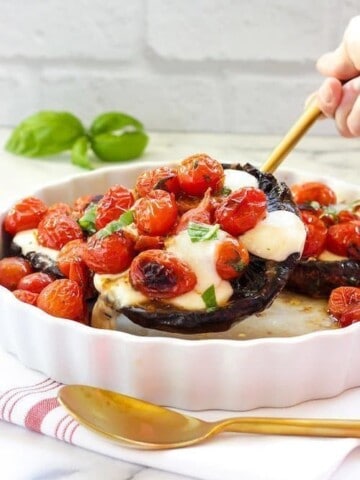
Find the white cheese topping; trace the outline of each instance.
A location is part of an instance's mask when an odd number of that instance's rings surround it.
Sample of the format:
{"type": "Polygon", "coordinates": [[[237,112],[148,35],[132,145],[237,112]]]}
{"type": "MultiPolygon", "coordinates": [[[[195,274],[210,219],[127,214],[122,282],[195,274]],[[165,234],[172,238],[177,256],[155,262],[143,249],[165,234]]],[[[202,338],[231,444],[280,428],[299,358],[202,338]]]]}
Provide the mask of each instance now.
{"type": "Polygon", "coordinates": [[[277,261],[283,261],[291,254],[297,252],[302,253],[306,237],[306,232],[304,224],[294,213],[282,210],[269,212],[264,220],[260,221],[254,228],[248,231],[239,238],[245,245],[249,252],[262,258],[277,261]]]}
{"type": "Polygon", "coordinates": [[[14,236],[13,241],[15,244],[21,248],[22,253],[24,256],[30,252],[35,252],[40,253],[46,255],[52,259],[56,260],[60,251],[42,246],[38,243],[37,234],[37,229],[30,229],[32,230],[27,230],[19,232],[14,236]]]}
{"type": "Polygon", "coordinates": [[[253,187],[258,188],[258,181],[256,177],[246,172],[232,169],[224,169],[225,178],[224,181],[224,187],[228,188],[233,191],[240,189],[244,187],[253,187]]]}
{"type": "Polygon", "coordinates": [[[131,286],[129,278],[129,271],[127,271],[117,275],[105,274],[94,274],[94,283],[95,287],[101,294],[105,294],[107,298],[115,308],[120,309],[126,306],[139,305],[148,301],[148,298],[131,286]]]}
{"type": "Polygon", "coordinates": [[[319,260],[326,261],[336,261],[347,260],[350,258],[337,255],[327,250],[324,250],[318,257],[319,260]]]}

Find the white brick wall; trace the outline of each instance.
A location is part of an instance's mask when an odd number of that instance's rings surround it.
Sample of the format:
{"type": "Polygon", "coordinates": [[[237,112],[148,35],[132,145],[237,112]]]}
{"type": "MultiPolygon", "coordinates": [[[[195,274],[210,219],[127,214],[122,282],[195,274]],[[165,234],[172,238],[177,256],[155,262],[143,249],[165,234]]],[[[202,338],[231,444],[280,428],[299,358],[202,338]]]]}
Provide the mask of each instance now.
{"type": "MultiPolygon", "coordinates": [[[[315,61],[320,54],[336,46],[349,19],[360,12],[359,0],[180,0],[0,0],[0,125],[14,125],[26,116],[40,109],[67,109],[77,113],[86,123],[99,113],[109,110],[122,110],[138,116],[150,130],[258,133],[283,133],[301,111],[305,97],[320,84],[321,79],[315,70],[315,61]]],[[[335,133],[331,121],[313,127],[313,133],[335,133]]]]}

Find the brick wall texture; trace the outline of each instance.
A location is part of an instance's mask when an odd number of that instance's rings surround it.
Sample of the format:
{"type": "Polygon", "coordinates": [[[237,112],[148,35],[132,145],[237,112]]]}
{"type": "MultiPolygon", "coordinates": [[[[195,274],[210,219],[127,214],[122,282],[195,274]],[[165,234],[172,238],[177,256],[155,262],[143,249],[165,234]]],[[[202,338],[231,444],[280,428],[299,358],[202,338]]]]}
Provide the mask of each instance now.
{"type": "MultiPolygon", "coordinates": [[[[319,54],[336,47],[350,18],[360,12],[360,0],[210,0],[23,0],[0,0],[0,125],[12,126],[28,115],[40,109],[70,110],[80,116],[85,123],[101,112],[112,110],[124,111],[140,118],[149,130],[174,131],[251,133],[284,133],[302,110],[305,98],[320,84],[321,78],[314,67],[319,54]]],[[[332,121],[315,126],[315,133],[335,134],[332,121]]]]}

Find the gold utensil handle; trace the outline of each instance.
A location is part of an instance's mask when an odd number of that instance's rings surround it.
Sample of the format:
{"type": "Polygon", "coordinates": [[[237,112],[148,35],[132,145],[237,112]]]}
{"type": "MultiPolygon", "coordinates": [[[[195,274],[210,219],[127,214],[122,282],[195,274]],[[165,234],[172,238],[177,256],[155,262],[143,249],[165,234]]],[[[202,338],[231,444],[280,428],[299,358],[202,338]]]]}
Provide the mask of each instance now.
{"type": "Polygon", "coordinates": [[[307,131],[319,117],[322,113],[316,102],[310,104],[281,141],[271,154],[264,164],[260,168],[261,171],[267,173],[273,173],[283,160],[307,131]]]}
{"type": "Polygon", "coordinates": [[[220,431],[226,431],[248,433],[283,435],[310,436],[315,437],[341,437],[360,438],[360,420],[320,419],[303,418],[305,419],[287,418],[246,417],[242,418],[224,421],[217,424],[220,431]]]}

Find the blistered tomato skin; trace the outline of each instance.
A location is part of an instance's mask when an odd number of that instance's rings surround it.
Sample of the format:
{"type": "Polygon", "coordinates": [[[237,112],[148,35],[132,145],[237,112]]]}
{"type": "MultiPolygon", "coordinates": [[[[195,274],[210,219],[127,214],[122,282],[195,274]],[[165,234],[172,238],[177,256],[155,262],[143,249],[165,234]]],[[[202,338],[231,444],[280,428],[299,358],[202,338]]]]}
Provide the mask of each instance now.
{"type": "Polygon", "coordinates": [[[54,249],[59,250],[67,243],[72,240],[83,238],[83,231],[75,220],[67,215],[60,213],[52,213],[43,217],[38,226],[38,242],[43,246],[54,249]]]}
{"type": "Polygon", "coordinates": [[[211,224],[214,210],[211,200],[211,193],[209,188],[200,203],[195,207],[187,211],[182,215],[176,228],[177,233],[187,228],[188,224],[191,222],[195,222],[205,224],[211,224]]]}
{"type": "Polygon", "coordinates": [[[326,240],[326,248],[331,252],[341,256],[346,256],[360,261],[360,221],[349,221],[351,222],[337,224],[332,226],[328,230],[326,240]]]}
{"type": "Polygon", "coordinates": [[[246,187],[235,191],[228,196],[215,210],[215,221],[220,224],[221,228],[234,236],[238,236],[255,227],[258,222],[264,218],[265,218],[267,210],[267,201],[265,193],[261,190],[253,187],[246,187]]]}
{"type": "Polygon", "coordinates": [[[306,239],[303,252],[302,254],[302,258],[318,257],[324,249],[327,235],[327,229],[324,223],[317,216],[306,211],[300,213],[306,229],[306,239]]]}
{"type": "Polygon", "coordinates": [[[27,197],[13,206],[6,215],[4,225],[5,230],[12,235],[14,235],[19,232],[37,227],[40,221],[47,211],[47,207],[43,201],[35,197],[27,197]]]}
{"type": "Polygon", "coordinates": [[[229,238],[219,244],[216,253],[216,269],[219,276],[224,280],[232,280],[241,276],[244,272],[250,260],[248,251],[243,244],[235,239],[229,238]]]}
{"type": "Polygon", "coordinates": [[[294,199],[297,204],[304,204],[312,202],[317,202],[323,206],[327,206],[336,204],[337,200],[335,192],[328,186],[320,182],[307,182],[300,184],[296,184],[291,187],[291,189],[294,199]]]}
{"type": "Polygon", "coordinates": [[[338,319],[342,316],[349,306],[360,304],[360,288],[356,287],[344,286],[336,288],[331,292],[328,303],[328,310],[331,315],[338,319]]]}
{"type": "Polygon", "coordinates": [[[25,259],[21,257],[7,257],[0,260],[0,285],[1,285],[10,290],[14,290],[17,289],[18,284],[22,278],[29,274],[33,271],[31,264],[25,259]]]}
{"type": "Polygon", "coordinates": [[[343,327],[350,325],[359,321],[360,321],[360,300],[357,304],[351,305],[347,308],[345,310],[342,314],[339,320],[340,325],[343,327]]]}
{"type": "Polygon", "coordinates": [[[135,188],[136,193],[139,197],[143,197],[150,193],[150,191],[158,189],[164,190],[168,192],[173,193],[176,195],[180,192],[180,186],[177,173],[175,169],[168,167],[164,166],[152,170],[146,171],[139,175],[136,181],[135,188]]]}
{"type": "Polygon", "coordinates": [[[115,274],[120,273],[128,268],[135,254],[134,247],[134,241],[130,235],[122,230],[118,231],[105,237],[102,237],[97,234],[93,235],[88,241],[83,254],[83,258],[87,266],[96,273],[103,274],[115,274]]]}
{"type": "Polygon", "coordinates": [[[173,298],[191,291],[195,286],[197,281],[194,273],[188,265],[177,257],[169,252],[161,250],[148,250],[139,254],[133,261],[130,267],[130,279],[131,283],[134,288],[150,298],[157,299],[166,299],[173,298]]]}
{"type": "Polygon", "coordinates": [[[85,316],[83,295],[81,289],[77,283],[68,279],[60,279],[54,281],[42,290],[37,299],[37,306],[49,314],[54,316],[73,320],[83,322],[85,316]]]}
{"type": "Polygon", "coordinates": [[[39,294],[34,292],[29,291],[27,290],[17,289],[13,291],[14,296],[19,300],[25,303],[36,306],[37,300],[39,294]]]}
{"type": "Polygon", "coordinates": [[[37,294],[41,292],[45,287],[54,281],[54,278],[50,275],[46,273],[42,272],[35,272],[27,275],[22,278],[17,285],[17,289],[32,292],[37,294]]]}
{"type": "Polygon", "coordinates": [[[188,195],[197,196],[201,196],[210,188],[212,192],[219,192],[223,186],[224,180],[224,173],[222,165],[216,160],[205,154],[198,154],[187,158],[180,163],[178,170],[178,176],[181,190],[188,195]]]}
{"type": "Polygon", "coordinates": [[[132,192],[127,188],[121,185],[114,185],[104,194],[97,204],[95,224],[98,231],[103,228],[110,222],[117,219],[134,204],[134,198],[132,192]]]}
{"type": "Polygon", "coordinates": [[[174,195],[162,190],[153,190],[147,195],[136,202],[135,209],[135,222],[140,234],[158,236],[162,236],[168,234],[177,220],[178,211],[174,195]]]}

